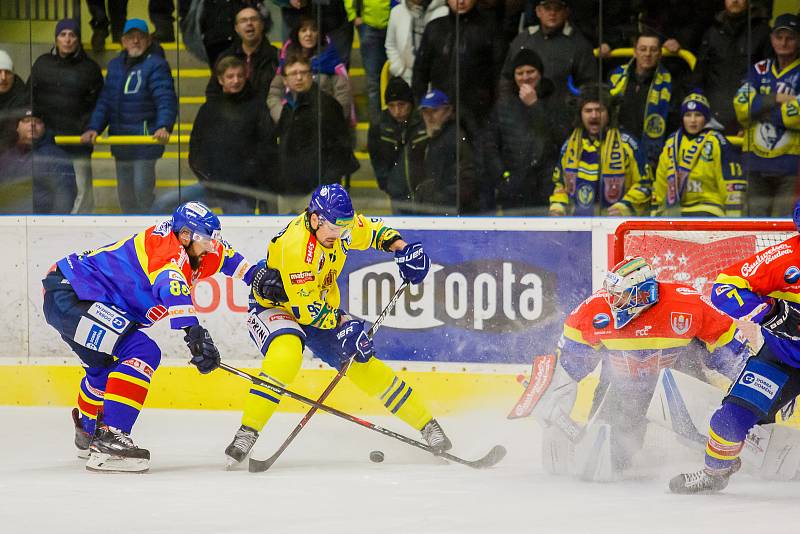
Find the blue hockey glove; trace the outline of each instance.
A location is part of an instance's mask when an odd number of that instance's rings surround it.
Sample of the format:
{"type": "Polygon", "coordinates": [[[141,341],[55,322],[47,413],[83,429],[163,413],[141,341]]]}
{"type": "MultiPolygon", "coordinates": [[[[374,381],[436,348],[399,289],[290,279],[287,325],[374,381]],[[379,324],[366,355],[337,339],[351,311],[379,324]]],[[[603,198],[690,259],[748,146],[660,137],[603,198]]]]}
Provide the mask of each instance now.
{"type": "Polygon", "coordinates": [[[278,303],[288,302],[289,299],[284,289],[280,273],[278,270],[267,267],[266,262],[262,260],[252,279],[251,286],[256,297],[278,303]]]}
{"type": "Polygon", "coordinates": [[[186,335],[184,338],[193,357],[189,362],[197,367],[200,373],[205,374],[209,373],[220,366],[220,355],[208,331],[203,327],[199,325],[195,325],[186,329],[186,335]]]}
{"type": "Polygon", "coordinates": [[[762,320],[761,326],[777,337],[792,341],[800,341],[800,312],[785,300],[776,299],[773,304],[772,308],[762,320]]]}
{"type": "Polygon", "coordinates": [[[428,256],[425,252],[420,242],[408,244],[401,250],[395,252],[395,261],[398,266],[401,277],[412,284],[420,284],[426,276],[430,268],[430,260],[428,256]]]}
{"type": "Polygon", "coordinates": [[[349,320],[338,327],[336,331],[336,338],[339,344],[338,349],[341,366],[352,356],[355,355],[354,360],[361,363],[366,363],[373,355],[373,343],[364,329],[364,321],[358,320],[349,320]]]}

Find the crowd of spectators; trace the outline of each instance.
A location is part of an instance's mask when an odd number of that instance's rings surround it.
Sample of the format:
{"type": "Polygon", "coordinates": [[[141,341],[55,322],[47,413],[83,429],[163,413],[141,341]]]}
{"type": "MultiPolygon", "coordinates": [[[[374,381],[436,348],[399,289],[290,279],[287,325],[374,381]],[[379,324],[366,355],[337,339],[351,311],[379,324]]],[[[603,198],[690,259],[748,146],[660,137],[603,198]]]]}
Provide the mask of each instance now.
{"type": "MultiPolygon", "coordinates": [[[[282,47],[278,50],[267,37],[273,24],[264,0],[203,0],[201,13],[192,21],[189,2],[177,2],[181,25],[196,23],[212,73],[190,137],[189,164],[200,183],[179,193],[208,201],[228,213],[282,213],[296,210],[316,184],[344,181],[360,168],[354,152],[358,121],[368,123],[367,149],[377,185],[389,196],[393,213],[442,214],[570,215],[787,216],[797,192],[800,163],[800,24],[794,13],[773,13],[769,0],[712,0],[692,3],[676,0],[413,0],[277,0],[283,24],[282,47]],[[366,114],[357,114],[350,70],[353,36],[357,30],[366,81],[366,114]],[[381,87],[384,65],[390,80],[381,87]]],[[[179,195],[154,196],[157,163],[176,123],[178,101],[170,68],[160,43],[173,41],[173,0],[150,0],[149,10],[154,29],[141,19],[125,19],[125,0],[108,1],[109,18],[103,0],[87,0],[92,10],[93,50],[110,34],[123,48],[108,64],[105,81],[95,60],[82,48],[79,24],[66,18],[57,24],[53,49],[35,60],[27,84],[14,73],[12,57],[0,49],[0,187],[18,188],[26,159],[41,154],[43,166],[28,165],[34,211],[84,213],[93,211],[91,155],[93,142],[107,127],[109,135],[153,136],[155,144],[113,145],[120,208],[125,214],[170,210],[179,195]],[[52,135],[79,135],[84,145],[55,147],[52,135]],[[49,194],[61,178],[65,194],[49,194]]]]}

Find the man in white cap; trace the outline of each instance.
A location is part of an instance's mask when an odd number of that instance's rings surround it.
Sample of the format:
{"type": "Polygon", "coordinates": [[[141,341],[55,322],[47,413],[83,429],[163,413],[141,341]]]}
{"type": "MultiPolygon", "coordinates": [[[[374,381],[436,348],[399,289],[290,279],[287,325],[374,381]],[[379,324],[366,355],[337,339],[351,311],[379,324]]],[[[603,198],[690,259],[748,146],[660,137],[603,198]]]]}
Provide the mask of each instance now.
{"type": "Polygon", "coordinates": [[[28,105],[29,99],[25,84],[13,71],[13,60],[5,50],[0,49],[0,153],[14,143],[16,136],[16,118],[22,109],[28,105]]]}

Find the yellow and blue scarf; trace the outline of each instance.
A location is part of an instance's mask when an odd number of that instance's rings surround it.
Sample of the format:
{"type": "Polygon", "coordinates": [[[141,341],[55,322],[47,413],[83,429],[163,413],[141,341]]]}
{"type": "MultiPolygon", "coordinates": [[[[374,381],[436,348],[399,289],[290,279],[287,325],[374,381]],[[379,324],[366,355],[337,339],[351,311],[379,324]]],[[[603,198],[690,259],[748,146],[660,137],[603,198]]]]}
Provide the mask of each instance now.
{"type": "Polygon", "coordinates": [[[585,216],[594,215],[594,197],[599,196],[601,207],[605,209],[623,198],[625,190],[625,154],[619,130],[615,128],[608,129],[599,151],[584,154],[584,128],[576,128],[570,136],[562,165],[564,173],[564,181],[566,192],[573,201],[575,216],[585,216]],[[595,181],[593,195],[586,194],[585,183],[595,181]],[[592,175],[597,175],[599,169],[599,179],[591,179],[592,175]],[[578,188],[577,183],[581,182],[582,186],[578,188]],[[600,157],[598,162],[598,152],[600,157]]]}
{"type": "Polygon", "coordinates": [[[709,132],[708,130],[700,132],[694,139],[690,139],[689,147],[682,154],[680,149],[684,134],[682,127],[673,134],[672,144],[668,144],[667,151],[668,158],[667,163],[667,188],[665,201],[667,209],[679,205],[685,191],[688,178],[698,161],[709,132]]]}

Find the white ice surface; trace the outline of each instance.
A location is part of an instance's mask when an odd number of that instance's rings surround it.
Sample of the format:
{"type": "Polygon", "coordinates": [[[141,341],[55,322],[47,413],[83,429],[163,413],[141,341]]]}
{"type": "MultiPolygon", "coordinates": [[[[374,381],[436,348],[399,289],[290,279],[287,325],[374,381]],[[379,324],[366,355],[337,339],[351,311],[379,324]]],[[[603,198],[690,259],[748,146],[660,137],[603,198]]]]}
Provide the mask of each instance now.
{"type": "MultiPolygon", "coordinates": [[[[660,436],[648,438],[650,470],[641,468],[632,479],[612,484],[594,484],[543,475],[539,461],[539,432],[532,420],[506,421],[503,413],[484,413],[440,420],[455,444],[454,453],[471,459],[482,455],[498,442],[508,447],[508,457],[492,470],[477,470],[444,462],[399,442],[322,413],[314,418],[271,470],[260,474],[224,471],[223,451],[239,424],[238,413],[144,410],[133,435],[139,444],[151,450],[152,462],[149,474],[89,474],[74,453],[68,408],[0,408],[0,534],[35,533],[326,533],[426,533],[675,532],[679,533],[800,532],[800,483],[765,482],[742,474],[734,478],[725,493],[709,496],[675,496],[667,493],[667,479],[682,469],[697,468],[702,456],[660,436]],[[367,457],[375,448],[385,452],[386,462],[374,465],[367,457]]],[[[256,445],[256,457],[269,456],[300,418],[299,414],[278,414],[256,445]]],[[[399,432],[406,429],[391,418],[372,418],[399,432]]]]}

